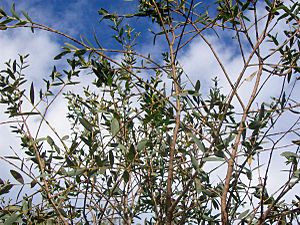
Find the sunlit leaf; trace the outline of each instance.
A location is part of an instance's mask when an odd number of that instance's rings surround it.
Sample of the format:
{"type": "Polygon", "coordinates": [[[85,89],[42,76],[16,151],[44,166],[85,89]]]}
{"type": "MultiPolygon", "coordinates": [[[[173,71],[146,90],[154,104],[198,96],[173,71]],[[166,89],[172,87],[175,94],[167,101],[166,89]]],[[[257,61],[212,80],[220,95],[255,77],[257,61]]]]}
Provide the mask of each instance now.
{"type": "Polygon", "coordinates": [[[207,161],[205,162],[212,161],[225,161],[225,159],[221,157],[214,157],[213,156],[209,157],[203,158],[203,161],[207,161]]]}
{"type": "Polygon", "coordinates": [[[148,140],[147,139],[143,139],[140,141],[139,142],[137,146],[137,150],[140,151],[144,149],[147,144],[148,140]]]}
{"type": "Polygon", "coordinates": [[[245,77],[245,81],[249,81],[248,82],[252,81],[255,76],[256,76],[257,72],[256,70],[255,72],[254,72],[246,78],[245,77]]]}
{"type": "Polygon", "coordinates": [[[15,213],[12,214],[7,218],[3,224],[4,225],[10,225],[15,224],[15,222],[19,219],[20,215],[15,213]]]}
{"type": "Polygon", "coordinates": [[[293,152],[287,151],[283,152],[279,155],[286,157],[285,158],[295,157],[296,158],[300,158],[300,155],[297,154],[293,152]]]}
{"type": "Polygon", "coordinates": [[[118,120],[115,118],[113,118],[111,122],[111,130],[112,136],[114,136],[119,132],[120,128],[118,120]]]}
{"type": "Polygon", "coordinates": [[[238,217],[239,220],[241,220],[245,218],[246,218],[246,217],[250,211],[249,209],[245,210],[244,212],[240,213],[240,215],[238,217]]]}

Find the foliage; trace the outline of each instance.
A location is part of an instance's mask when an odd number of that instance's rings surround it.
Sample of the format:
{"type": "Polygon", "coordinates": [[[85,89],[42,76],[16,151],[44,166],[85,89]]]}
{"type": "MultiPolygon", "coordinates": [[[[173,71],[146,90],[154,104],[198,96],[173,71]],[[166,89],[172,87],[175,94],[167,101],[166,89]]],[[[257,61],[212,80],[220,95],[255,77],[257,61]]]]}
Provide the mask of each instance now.
{"type": "Polygon", "coordinates": [[[71,44],[66,44],[61,53],[54,58],[68,62],[68,69],[61,71],[54,67],[50,77],[44,80],[45,86],[40,89],[26,79],[27,55],[6,63],[6,68],[0,72],[1,103],[7,106],[6,113],[10,117],[11,131],[21,140],[21,148],[11,156],[1,156],[1,160],[12,165],[10,180],[0,180],[1,209],[0,220],[5,224],[53,224],[57,223],[68,224],[133,224],[294,224],[300,221],[300,197],[296,195],[291,199],[285,199],[286,195],[297,187],[300,178],[299,163],[299,141],[286,138],[291,133],[298,134],[299,118],[294,125],[281,132],[275,133],[274,129],[284,115],[295,118],[298,114],[299,103],[291,98],[297,84],[299,72],[299,29],[299,16],[300,4],[292,1],[236,1],[218,0],[210,5],[212,10],[206,11],[207,3],[190,0],[140,0],[134,14],[118,15],[100,8],[99,13],[102,19],[109,22],[114,33],[113,38],[121,47],[117,49],[104,49],[96,36],[92,44],[87,40],[78,40],[64,33],[35,22],[24,12],[18,14],[13,4],[10,13],[0,9],[0,30],[28,27],[33,31],[44,30],[65,37],[71,44]],[[211,82],[212,86],[206,95],[200,81],[189,81],[178,59],[181,50],[198,36],[209,46],[231,89],[228,93],[223,93],[217,77],[211,82]],[[239,47],[238,53],[243,61],[242,69],[236,78],[228,73],[214,46],[210,44],[207,34],[216,34],[221,38],[225,33],[234,36],[234,41],[239,47]],[[149,54],[141,54],[135,49],[141,43],[139,33],[125,22],[129,19],[142,18],[152,22],[154,44],[159,38],[169,49],[162,53],[162,59],[154,58],[149,54]],[[273,158],[278,156],[278,143],[283,139],[290,140],[289,150],[280,153],[287,166],[287,178],[279,189],[269,193],[269,173],[273,158]],[[60,135],[46,117],[54,101],[62,94],[67,101],[68,118],[71,128],[69,135],[60,135]],[[256,106],[256,100],[262,94],[261,89],[274,77],[281,78],[282,88],[271,102],[264,102],[256,106]],[[282,30],[283,42],[272,31],[282,22],[290,23],[289,30],[282,30]],[[253,82],[248,99],[239,96],[243,82],[253,82]],[[94,79],[80,92],[76,92],[80,86],[81,78],[85,73],[94,79]],[[12,190],[20,188],[18,198],[10,200],[12,190]],[[273,46],[264,54],[261,48],[267,41],[273,46]],[[49,127],[49,134],[45,136],[40,135],[43,126],[49,127]],[[37,131],[32,129],[31,118],[39,123],[37,131]],[[256,68],[251,76],[247,78],[248,68],[256,68]],[[276,54],[280,59],[275,63],[269,60],[276,54]],[[265,15],[258,14],[261,7],[267,10],[265,15]],[[212,176],[219,170],[217,182],[212,176]],[[266,152],[265,162],[259,161],[266,152]],[[121,54],[122,60],[116,60],[121,54]]]}

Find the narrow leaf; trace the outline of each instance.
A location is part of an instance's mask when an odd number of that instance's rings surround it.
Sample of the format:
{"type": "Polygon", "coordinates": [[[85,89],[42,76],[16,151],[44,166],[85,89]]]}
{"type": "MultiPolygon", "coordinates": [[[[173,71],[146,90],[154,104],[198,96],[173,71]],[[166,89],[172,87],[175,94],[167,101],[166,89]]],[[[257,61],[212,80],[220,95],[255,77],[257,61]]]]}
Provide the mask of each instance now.
{"type": "Polygon", "coordinates": [[[32,21],[28,14],[24,11],[21,11],[24,16],[28,21],[32,23],[32,21]]]}
{"type": "Polygon", "coordinates": [[[120,128],[118,120],[115,118],[113,118],[111,122],[111,131],[113,136],[114,136],[118,133],[120,128]]]}
{"type": "Polygon", "coordinates": [[[111,167],[113,166],[114,162],[114,157],[113,152],[111,149],[109,152],[109,160],[111,167]]]}
{"type": "Polygon", "coordinates": [[[14,186],[12,184],[8,183],[4,185],[1,185],[0,190],[0,195],[2,195],[8,193],[9,193],[10,189],[14,186]]]}
{"type": "Polygon", "coordinates": [[[123,178],[126,184],[129,180],[129,172],[126,170],[125,170],[122,177],[123,177],[123,178]]]}
{"type": "Polygon", "coordinates": [[[244,219],[248,214],[250,210],[248,208],[247,210],[241,213],[238,217],[239,220],[244,219]]]}
{"type": "Polygon", "coordinates": [[[283,152],[280,154],[280,155],[288,159],[288,158],[292,157],[296,158],[300,158],[300,155],[297,154],[293,152],[287,151],[283,152]]]}
{"type": "Polygon", "coordinates": [[[198,139],[194,134],[190,133],[189,135],[190,135],[194,142],[202,152],[206,152],[206,149],[204,145],[201,140],[198,139]]]}
{"type": "Polygon", "coordinates": [[[47,136],[46,139],[48,143],[51,147],[55,144],[53,139],[49,136],[47,136]]]}
{"type": "Polygon", "coordinates": [[[142,139],[138,144],[137,146],[137,150],[140,151],[144,149],[148,141],[146,140],[148,139],[142,139]]]}
{"type": "Polygon", "coordinates": [[[60,59],[65,55],[71,52],[69,49],[68,51],[64,51],[59,54],[58,55],[54,57],[54,60],[59,60],[60,59]]]}
{"type": "Polygon", "coordinates": [[[20,173],[14,170],[10,170],[11,175],[19,182],[22,184],[24,184],[24,180],[20,173]]]}
{"type": "Polygon", "coordinates": [[[300,140],[293,140],[292,143],[296,144],[296,145],[300,146],[300,140]]]}
{"type": "Polygon", "coordinates": [[[248,82],[252,81],[255,76],[256,76],[257,72],[258,71],[256,71],[252,73],[249,77],[245,78],[245,81],[249,81],[248,82]]]}
{"type": "Polygon", "coordinates": [[[4,225],[11,225],[15,223],[18,219],[20,215],[19,215],[15,213],[14,213],[8,217],[3,224],[4,225]]]}
{"type": "Polygon", "coordinates": [[[207,161],[205,162],[212,161],[225,161],[224,158],[211,156],[212,157],[207,157],[203,158],[203,161],[207,161]]]}
{"type": "Polygon", "coordinates": [[[19,20],[19,16],[17,14],[15,10],[15,3],[13,3],[11,7],[11,12],[13,16],[14,17],[19,20]]]}
{"type": "Polygon", "coordinates": [[[34,105],[34,86],[32,81],[30,89],[30,100],[33,105],[34,105]]]}
{"type": "Polygon", "coordinates": [[[199,167],[199,164],[197,159],[192,155],[190,155],[192,164],[195,170],[198,171],[199,167]]]}
{"type": "Polygon", "coordinates": [[[200,81],[198,79],[195,86],[195,91],[198,92],[199,92],[200,88],[200,81]]]}
{"type": "Polygon", "coordinates": [[[76,169],[71,170],[67,172],[66,171],[66,175],[71,177],[81,175],[86,171],[86,168],[78,168],[76,169]]]}
{"type": "Polygon", "coordinates": [[[92,126],[89,122],[89,121],[84,118],[79,118],[80,123],[81,123],[86,130],[91,131],[92,131],[92,126]]]}

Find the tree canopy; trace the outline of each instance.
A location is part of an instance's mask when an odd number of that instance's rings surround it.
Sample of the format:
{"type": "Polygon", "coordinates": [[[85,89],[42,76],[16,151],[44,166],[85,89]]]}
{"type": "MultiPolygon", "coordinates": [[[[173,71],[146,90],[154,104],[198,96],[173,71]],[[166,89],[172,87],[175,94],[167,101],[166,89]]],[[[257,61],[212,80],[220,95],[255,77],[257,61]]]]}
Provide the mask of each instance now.
{"type": "Polygon", "coordinates": [[[0,9],[0,32],[9,32],[13,29],[29,29],[35,36],[42,32],[50,32],[65,42],[60,53],[53,59],[58,63],[48,77],[41,77],[41,82],[28,79],[25,72],[31,61],[28,55],[20,55],[0,67],[0,104],[5,105],[7,118],[0,122],[2,126],[9,125],[11,132],[20,142],[19,148],[11,148],[11,155],[0,155],[1,163],[6,163],[10,179],[0,178],[0,222],[6,224],[221,224],[300,224],[299,167],[299,79],[300,33],[299,2],[274,0],[221,0],[201,2],[197,0],[139,0],[125,13],[117,8],[112,12],[102,7],[98,9],[100,24],[111,38],[103,39],[91,30],[91,35],[77,38],[61,30],[40,23],[25,12],[16,10],[14,3],[10,9],[0,9]],[[63,99],[67,113],[63,126],[68,127],[68,133],[59,133],[48,117],[49,112],[55,112],[58,118],[64,116],[54,103],[63,99]],[[197,68],[208,68],[208,72],[192,70],[193,65],[197,68]],[[191,49],[200,52],[195,55],[189,53],[191,49]],[[234,61],[234,66],[228,67],[230,61],[234,61]]]}

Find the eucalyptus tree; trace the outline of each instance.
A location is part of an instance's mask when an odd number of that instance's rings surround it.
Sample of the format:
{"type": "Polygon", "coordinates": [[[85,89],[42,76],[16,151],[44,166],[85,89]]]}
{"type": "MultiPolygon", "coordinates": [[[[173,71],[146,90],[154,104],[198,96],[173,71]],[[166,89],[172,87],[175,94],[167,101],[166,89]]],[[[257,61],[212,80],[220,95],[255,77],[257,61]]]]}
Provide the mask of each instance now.
{"type": "Polygon", "coordinates": [[[66,67],[60,70],[55,67],[48,78],[43,78],[45,86],[39,87],[26,79],[27,55],[8,61],[0,74],[1,104],[5,105],[9,119],[0,124],[11,124],[11,133],[21,140],[20,149],[12,149],[12,156],[1,155],[1,161],[9,164],[11,179],[1,179],[0,187],[1,203],[0,221],[7,224],[160,224],[297,224],[300,219],[300,198],[295,191],[299,190],[299,103],[297,99],[297,88],[299,77],[299,60],[300,4],[296,1],[219,0],[207,3],[194,0],[140,0],[131,14],[112,13],[102,8],[98,11],[102,21],[112,29],[112,38],[116,43],[115,48],[105,48],[106,43],[94,35],[93,40],[79,39],[35,21],[25,12],[17,12],[13,4],[10,10],[0,9],[0,31],[29,28],[33,32],[40,30],[60,36],[68,42],[54,59],[67,63],[66,67]],[[209,83],[210,88],[203,86],[206,74],[192,75],[181,61],[185,52],[198,39],[213,56],[212,69],[220,68],[221,73],[209,83]],[[60,96],[67,100],[65,107],[68,111],[66,122],[70,125],[69,135],[60,135],[47,116],[47,111],[56,110],[54,104],[60,96]],[[215,46],[218,42],[233,46],[240,67],[237,74],[231,74],[222,55],[223,50],[215,46]],[[146,35],[152,35],[154,48],[158,43],[163,46],[159,56],[152,56],[150,52],[140,51],[146,35]],[[280,179],[270,175],[274,162],[284,169],[280,179]],[[274,79],[282,87],[271,97],[268,91],[274,79]],[[140,23],[150,28],[149,34],[135,32],[140,23]],[[89,84],[81,84],[83,75],[91,78],[89,84]],[[272,185],[277,182],[281,184],[275,191],[272,185]]]}

